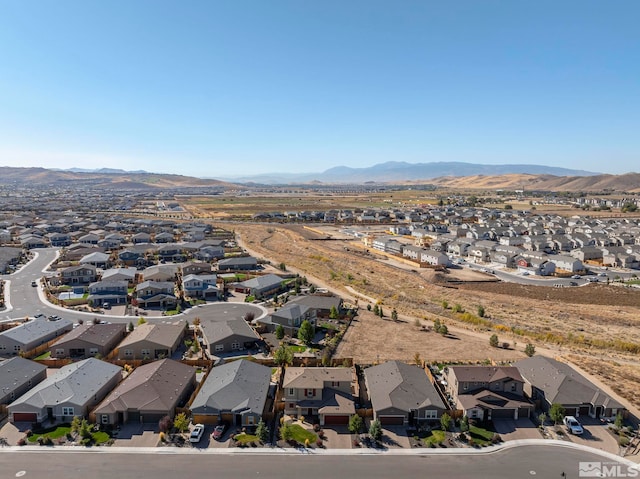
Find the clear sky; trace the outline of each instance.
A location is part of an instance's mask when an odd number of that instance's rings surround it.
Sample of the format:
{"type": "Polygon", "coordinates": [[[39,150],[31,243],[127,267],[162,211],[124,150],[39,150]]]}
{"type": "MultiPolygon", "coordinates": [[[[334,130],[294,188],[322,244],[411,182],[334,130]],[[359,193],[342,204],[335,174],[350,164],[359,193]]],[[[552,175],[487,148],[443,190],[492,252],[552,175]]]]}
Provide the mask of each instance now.
{"type": "Polygon", "coordinates": [[[449,1],[409,0],[172,0],[0,0],[0,165],[140,169],[212,177],[271,172],[315,172],[339,165],[363,167],[387,161],[463,161],[477,163],[535,163],[614,173],[640,170],[640,0],[461,0],[449,1]]]}

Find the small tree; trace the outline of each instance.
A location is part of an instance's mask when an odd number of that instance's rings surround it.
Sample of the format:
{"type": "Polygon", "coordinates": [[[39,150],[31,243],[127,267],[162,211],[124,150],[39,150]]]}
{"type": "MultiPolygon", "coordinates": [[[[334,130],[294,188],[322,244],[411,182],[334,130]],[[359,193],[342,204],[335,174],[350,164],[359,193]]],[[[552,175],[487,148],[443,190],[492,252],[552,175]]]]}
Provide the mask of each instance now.
{"type": "Polygon", "coordinates": [[[175,418],[173,424],[174,428],[180,432],[180,433],[184,433],[188,429],[190,421],[186,414],[184,413],[179,413],[175,418]]]}
{"type": "Polygon", "coordinates": [[[622,429],[624,421],[623,415],[621,413],[617,413],[614,423],[615,428],[618,430],[622,429]]]}
{"type": "Polygon", "coordinates": [[[364,424],[362,418],[357,414],[350,416],[348,427],[348,430],[353,434],[358,434],[362,431],[364,424]]]}
{"type": "Polygon", "coordinates": [[[448,326],[447,328],[446,324],[441,324],[441,325],[438,332],[439,333],[443,336],[447,336],[448,334],[448,326]]]}
{"type": "Polygon", "coordinates": [[[461,305],[456,303],[452,309],[452,311],[455,313],[459,313],[463,312],[463,309],[461,305]]]}
{"type": "Polygon", "coordinates": [[[469,420],[467,415],[463,416],[460,422],[460,429],[462,432],[466,432],[469,431],[469,420]]]}
{"type": "Polygon", "coordinates": [[[75,416],[72,420],[70,428],[72,433],[79,433],[81,425],[82,425],[82,418],[79,416],[75,416]]]}
{"type": "Polygon", "coordinates": [[[134,330],[134,326],[132,322],[130,321],[127,327],[128,332],[132,332],[134,330]]]}
{"type": "Polygon", "coordinates": [[[289,424],[285,422],[281,425],[279,433],[280,437],[281,440],[289,442],[293,437],[293,432],[292,432],[290,424],[289,424]]]}
{"type": "Polygon", "coordinates": [[[315,285],[311,284],[309,288],[309,292],[310,294],[314,294],[316,292],[316,288],[315,285]]]}
{"type": "Polygon", "coordinates": [[[140,317],[137,323],[138,325],[139,326],[146,323],[147,321],[142,317],[140,317]]]}
{"type": "Polygon", "coordinates": [[[376,303],[373,307],[373,312],[375,315],[379,315],[379,307],[376,303]]]}
{"type": "Polygon", "coordinates": [[[337,309],[336,306],[332,306],[330,310],[329,318],[332,319],[338,319],[339,314],[337,309]]]}
{"type": "Polygon", "coordinates": [[[285,335],[285,331],[283,326],[280,324],[279,323],[275,330],[275,335],[278,340],[282,340],[283,339],[285,335]]]}
{"type": "Polygon", "coordinates": [[[285,263],[283,262],[281,262],[278,266],[279,269],[284,272],[285,271],[287,271],[287,268],[285,263]]]}
{"type": "Polygon", "coordinates": [[[395,308],[392,310],[391,317],[393,321],[397,321],[398,319],[398,314],[395,308]]]}
{"type": "Polygon", "coordinates": [[[485,309],[482,305],[478,306],[477,311],[478,316],[482,318],[483,317],[485,316],[485,309]]]}
{"type": "Polygon", "coordinates": [[[269,437],[269,430],[268,428],[262,419],[261,418],[256,428],[256,435],[261,442],[264,443],[268,441],[269,437]]]}
{"type": "Polygon", "coordinates": [[[445,310],[449,308],[449,306],[448,301],[444,300],[443,300],[441,304],[443,309],[445,309],[445,310]]]}
{"type": "Polygon", "coordinates": [[[453,422],[451,416],[447,413],[443,413],[440,420],[441,426],[444,431],[448,431],[450,428],[453,422]]]}
{"type": "Polygon", "coordinates": [[[542,412],[538,417],[539,424],[542,428],[546,422],[548,418],[546,413],[544,412],[542,412]]]}
{"type": "Polygon", "coordinates": [[[499,341],[498,336],[495,334],[494,334],[490,336],[489,342],[490,346],[496,348],[498,347],[499,341]]]}
{"type": "Polygon", "coordinates": [[[166,434],[170,431],[172,424],[171,419],[169,416],[165,416],[160,419],[159,424],[159,431],[166,434]]]}
{"type": "Polygon", "coordinates": [[[524,352],[528,357],[532,357],[535,353],[535,347],[533,344],[529,343],[525,346],[524,352]]]}
{"type": "Polygon", "coordinates": [[[416,352],[414,355],[414,363],[418,366],[422,366],[422,360],[421,356],[419,352],[416,352]]]}
{"type": "Polygon", "coordinates": [[[301,325],[298,332],[298,339],[308,346],[312,343],[315,333],[314,328],[310,321],[304,320],[301,325]]]}
{"type": "MultiPolygon", "coordinates": [[[[250,322],[250,321],[254,319],[253,317],[249,318],[250,314],[251,315],[255,316],[253,312],[248,312],[243,316],[245,320],[250,322]]],[[[199,317],[195,317],[193,321],[193,326],[198,327],[201,323],[201,321],[199,317]]]]}
{"type": "Polygon", "coordinates": [[[369,430],[369,434],[373,440],[377,442],[378,440],[379,442],[382,437],[382,429],[380,421],[377,419],[371,422],[369,430]]]}
{"type": "Polygon", "coordinates": [[[561,423],[565,415],[565,410],[563,406],[558,403],[553,403],[550,408],[549,413],[550,419],[556,424],[561,423]]]}
{"type": "Polygon", "coordinates": [[[274,360],[276,364],[281,365],[288,365],[292,364],[293,360],[293,355],[292,351],[283,344],[274,352],[274,360]]]}
{"type": "Polygon", "coordinates": [[[379,308],[378,314],[380,318],[384,318],[384,314],[383,309],[384,308],[380,307],[379,308]]]}

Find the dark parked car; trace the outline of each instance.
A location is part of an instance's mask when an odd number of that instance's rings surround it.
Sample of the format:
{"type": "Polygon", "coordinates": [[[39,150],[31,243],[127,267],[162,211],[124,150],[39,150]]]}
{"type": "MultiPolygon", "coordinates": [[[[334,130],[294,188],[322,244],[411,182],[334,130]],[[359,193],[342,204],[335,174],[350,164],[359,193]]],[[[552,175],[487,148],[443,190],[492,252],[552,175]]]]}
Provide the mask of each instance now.
{"type": "Polygon", "coordinates": [[[223,436],[226,430],[227,425],[223,423],[216,426],[213,431],[212,436],[215,440],[220,440],[223,436]]]}

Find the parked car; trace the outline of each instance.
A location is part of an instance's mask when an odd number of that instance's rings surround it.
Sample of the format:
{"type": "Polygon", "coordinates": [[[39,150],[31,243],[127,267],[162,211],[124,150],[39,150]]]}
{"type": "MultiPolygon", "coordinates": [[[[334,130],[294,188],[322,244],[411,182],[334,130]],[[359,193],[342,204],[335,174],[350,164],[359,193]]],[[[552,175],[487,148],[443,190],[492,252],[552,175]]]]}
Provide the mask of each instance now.
{"type": "Polygon", "coordinates": [[[581,279],[581,276],[576,274],[577,275],[574,275],[570,278],[575,279],[581,279]]]}
{"type": "Polygon", "coordinates": [[[32,287],[37,287],[37,283],[36,281],[32,281],[31,284],[32,287]]]}
{"type": "Polygon", "coordinates": [[[564,416],[563,422],[567,429],[571,434],[577,435],[581,435],[584,431],[581,425],[574,416],[564,416]]]}
{"type": "Polygon", "coordinates": [[[598,272],[598,276],[602,277],[606,277],[608,275],[604,272],[600,272],[599,274],[598,272]]]}
{"type": "Polygon", "coordinates": [[[226,430],[226,424],[222,423],[223,424],[218,424],[214,429],[212,436],[215,440],[220,440],[223,436],[226,430]]]}
{"type": "Polygon", "coordinates": [[[205,426],[202,424],[196,424],[190,434],[189,441],[192,443],[198,443],[201,439],[204,433],[205,426]]]}

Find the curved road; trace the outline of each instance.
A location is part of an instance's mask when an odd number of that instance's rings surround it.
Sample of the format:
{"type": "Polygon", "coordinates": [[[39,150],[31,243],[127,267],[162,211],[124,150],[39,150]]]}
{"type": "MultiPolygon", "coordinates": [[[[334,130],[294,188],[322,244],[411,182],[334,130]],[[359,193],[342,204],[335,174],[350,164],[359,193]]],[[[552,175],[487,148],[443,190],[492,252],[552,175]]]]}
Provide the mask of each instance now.
{"type": "MultiPolygon", "coordinates": [[[[47,268],[56,258],[58,252],[55,248],[37,249],[36,257],[19,270],[9,275],[1,275],[0,279],[5,280],[5,298],[8,308],[0,313],[0,322],[33,317],[37,314],[52,315],[58,315],[75,322],[82,320],[86,321],[96,317],[104,321],[128,323],[136,320],[138,316],[118,316],[74,311],[54,305],[46,301],[44,294],[40,286],[36,287],[31,286],[32,281],[36,281],[44,275],[47,268]]],[[[152,322],[174,322],[178,319],[191,321],[196,317],[241,317],[248,312],[253,312],[258,318],[267,314],[267,310],[260,306],[242,303],[218,302],[199,306],[185,310],[183,314],[167,317],[160,317],[146,316],[145,320],[152,322]]]]}
{"type": "MultiPolygon", "coordinates": [[[[175,479],[179,477],[214,477],[218,479],[251,477],[280,479],[289,477],[324,478],[328,477],[349,478],[386,479],[390,477],[437,477],[462,479],[493,478],[497,479],[540,478],[577,478],[579,462],[614,464],[611,459],[593,452],[558,446],[529,445],[505,448],[496,452],[477,454],[446,451],[442,454],[398,454],[386,453],[335,455],[329,457],[324,453],[272,450],[263,450],[256,453],[242,453],[206,454],[194,449],[181,450],[155,449],[152,461],[149,453],[133,451],[99,450],[54,450],[43,448],[29,451],[12,447],[4,453],[0,450],[0,461],[4,477],[42,478],[47,477],[71,479],[127,477],[152,477],[156,479],[175,479]],[[110,454],[118,454],[117,459],[110,454]]],[[[621,472],[628,472],[629,463],[615,462],[621,472]]]]}

